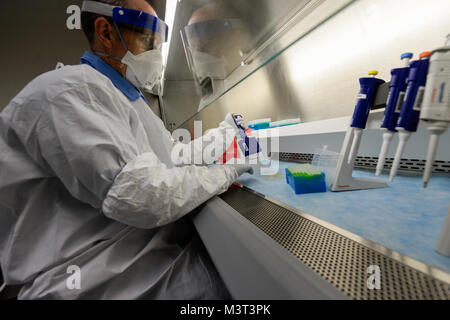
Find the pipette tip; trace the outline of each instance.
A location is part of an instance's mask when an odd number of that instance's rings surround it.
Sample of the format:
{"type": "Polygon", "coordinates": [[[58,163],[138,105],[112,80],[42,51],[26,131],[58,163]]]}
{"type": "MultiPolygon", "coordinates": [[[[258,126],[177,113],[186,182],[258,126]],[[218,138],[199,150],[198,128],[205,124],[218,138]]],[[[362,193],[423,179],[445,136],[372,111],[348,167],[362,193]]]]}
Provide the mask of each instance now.
{"type": "Polygon", "coordinates": [[[425,181],[423,186],[425,187],[423,188],[427,188],[428,182],[429,181],[425,181]]]}

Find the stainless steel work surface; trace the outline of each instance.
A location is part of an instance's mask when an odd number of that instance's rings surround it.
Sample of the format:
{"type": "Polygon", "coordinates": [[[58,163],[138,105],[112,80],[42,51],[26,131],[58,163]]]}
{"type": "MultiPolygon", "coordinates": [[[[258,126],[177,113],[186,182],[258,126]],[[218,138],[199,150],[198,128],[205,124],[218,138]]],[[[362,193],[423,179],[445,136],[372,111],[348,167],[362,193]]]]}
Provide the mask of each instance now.
{"type": "Polygon", "coordinates": [[[347,299],[347,296],[295,257],[225,202],[216,196],[204,205],[193,220],[196,227],[204,243],[233,298],[239,300],[245,300],[254,299],[258,300],[299,299],[347,299]]]}

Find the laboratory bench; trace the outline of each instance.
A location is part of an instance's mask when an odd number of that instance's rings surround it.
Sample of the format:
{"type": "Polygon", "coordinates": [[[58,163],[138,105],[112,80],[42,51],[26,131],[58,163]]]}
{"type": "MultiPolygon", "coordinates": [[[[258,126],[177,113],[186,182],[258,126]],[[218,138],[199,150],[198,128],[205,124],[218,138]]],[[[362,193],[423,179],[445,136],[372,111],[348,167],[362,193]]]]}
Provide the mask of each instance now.
{"type": "MultiPolygon", "coordinates": [[[[422,186],[421,177],[414,175],[400,175],[386,188],[367,190],[302,194],[297,195],[285,181],[284,170],[293,163],[279,162],[279,174],[271,176],[261,176],[245,174],[239,178],[238,185],[206,203],[194,218],[194,223],[226,285],[235,299],[406,299],[450,299],[450,258],[437,253],[434,248],[450,204],[450,176],[446,174],[435,174],[426,190],[422,186]]],[[[373,177],[375,172],[366,170],[355,170],[354,177],[373,177]]],[[[388,180],[386,174],[380,178],[388,180]]]]}

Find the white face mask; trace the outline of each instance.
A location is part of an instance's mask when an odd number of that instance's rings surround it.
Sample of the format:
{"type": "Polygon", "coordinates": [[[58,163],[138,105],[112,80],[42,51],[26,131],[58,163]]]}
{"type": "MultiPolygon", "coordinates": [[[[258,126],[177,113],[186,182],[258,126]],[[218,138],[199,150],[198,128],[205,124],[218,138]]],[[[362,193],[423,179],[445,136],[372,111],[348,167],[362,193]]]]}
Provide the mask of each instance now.
{"type": "Polygon", "coordinates": [[[225,79],[227,75],[225,67],[226,69],[227,62],[225,57],[218,58],[203,52],[197,51],[193,51],[193,61],[196,74],[201,83],[207,77],[214,79],[221,79],[221,80],[225,79]]]}
{"type": "Polygon", "coordinates": [[[129,50],[122,59],[121,62],[127,66],[126,77],[136,88],[145,88],[149,89],[154,87],[161,79],[163,68],[163,60],[161,50],[153,49],[134,56],[129,50]]]}

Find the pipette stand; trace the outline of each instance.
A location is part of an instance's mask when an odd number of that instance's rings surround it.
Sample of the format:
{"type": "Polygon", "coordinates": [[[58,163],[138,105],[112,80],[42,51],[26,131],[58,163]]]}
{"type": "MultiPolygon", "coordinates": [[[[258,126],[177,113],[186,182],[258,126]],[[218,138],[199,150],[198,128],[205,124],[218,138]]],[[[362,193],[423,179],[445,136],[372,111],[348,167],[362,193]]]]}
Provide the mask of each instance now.
{"type": "Polygon", "coordinates": [[[349,164],[348,159],[350,156],[350,152],[354,138],[354,128],[349,127],[346,134],[342,148],[340,153],[335,177],[334,182],[331,189],[333,191],[343,191],[358,190],[379,188],[383,188],[387,187],[387,183],[383,181],[376,179],[372,179],[354,178],[352,174],[353,173],[354,165],[359,148],[359,144],[355,145],[356,149],[354,160],[349,164]]]}

